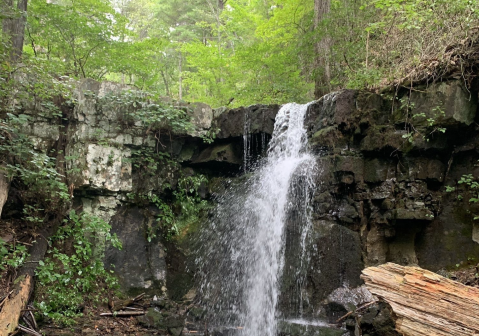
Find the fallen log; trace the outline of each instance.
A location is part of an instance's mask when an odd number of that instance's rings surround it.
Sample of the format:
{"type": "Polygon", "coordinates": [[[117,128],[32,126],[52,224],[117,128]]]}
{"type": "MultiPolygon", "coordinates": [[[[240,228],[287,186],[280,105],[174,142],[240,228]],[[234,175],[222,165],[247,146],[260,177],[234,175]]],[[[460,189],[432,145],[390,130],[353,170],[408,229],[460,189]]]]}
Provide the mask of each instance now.
{"type": "Polygon", "coordinates": [[[14,332],[18,325],[18,321],[23,308],[27,305],[32,285],[32,277],[29,275],[25,275],[16,279],[14,285],[14,289],[11,295],[6,299],[4,307],[0,314],[0,335],[5,336],[10,334],[14,332]]]}
{"type": "Polygon", "coordinates": [[[388,263],[379,266],[366,268],[361,276],[370,292],[387,302],[391,307],[396,316],[396,330],[405,336],[464,336],[479,335],[479,289],[467,286],[418,267],[407,267],[388,263]]]}
{"type": "MultiPolygon", "coordinates": [[[[35,270],[37,268],[39,261],[43,259],[48,247],[48,239],[56,230],[59,224],[52,224],[44,229],[35,239],[35,241],[30,251],[30,255],[24,265],[20,269],[14,282],[14,286],[12,292],[7,297],[4,302],[0,312],[0,336],[7,336],[15,331],[22,313],[27,305],[29,298],[33,289],[35,270]]],[[[60,223],[60,221],[55,222],[60,223]]]]}

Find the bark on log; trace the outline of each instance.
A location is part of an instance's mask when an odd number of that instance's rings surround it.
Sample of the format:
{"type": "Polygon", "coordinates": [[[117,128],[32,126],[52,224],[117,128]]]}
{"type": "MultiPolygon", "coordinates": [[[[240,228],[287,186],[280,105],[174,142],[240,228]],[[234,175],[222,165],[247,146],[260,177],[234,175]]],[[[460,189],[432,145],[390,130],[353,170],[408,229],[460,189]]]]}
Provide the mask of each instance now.
{"type": "Polygon", "coordinates": [[[16,279],[13,292],[5,302],[4,307],[0,313],[0,336],[6,336],[14,332],[18,325],[18,322],[22,312],[22,310],[26,305],[28,301],[30,294],[32,286],[32,277],[28,275],[24,275],[16,279]]]}
{"type": "Polygon", "coordinates": [[[21,315],[22,311],[27,305],[30,295],[33,289],[35,269],[37,268],[39,261],[43,259],[48,247],[48,239],[56,230],[60,221],[58,218],[54,223],[47,227],[37,236],[33,245],[30,251],[30,255],[24,266],[19,271],[17,277],[14,282],[14,289],[5,302],[1,311],[0,312],[0,336],[7,336],[15,331],[18,326],[18,322],[21,315]]]}
{"type": "Polygon", "coordinates": [[[365,282],[368,289],[375,295],[389,303],[397,317],[396,324],[396,330],[406,336],[464,336],[479,335],[479,289],[467,286],[418,267],[406,267],[390,263],[378,266],[366,268],[361,277],[365,282]]]}

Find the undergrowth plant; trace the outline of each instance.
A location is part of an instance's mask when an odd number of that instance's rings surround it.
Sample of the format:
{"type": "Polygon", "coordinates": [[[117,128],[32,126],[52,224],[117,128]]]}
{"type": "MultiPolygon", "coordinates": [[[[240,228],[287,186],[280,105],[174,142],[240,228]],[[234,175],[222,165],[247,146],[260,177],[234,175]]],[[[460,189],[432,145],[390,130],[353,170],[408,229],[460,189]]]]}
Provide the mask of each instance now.
{"type": "Polygon", "coordinates": [[[156,207],[158,211],[156,215],[156,225],[147,226],[147,238],[148,242],[157,237],[157,233],[160,229],[165,239],[170,240],[176,236],[180,235],[181,231],[189,225],[195,222],[200,218],[201,214],[207,207],[207,202],[200,197],[199,188],[205,183],[207,183],[207,178],[203,175],[199,174],[193,176],[181,177],[178,181],[177,187],[172,191],[173,199],[169,201],[163,199],[156,194],[152,192],[146,194],[138,193],[131,193],[127,194],[128,198],[137,203],[152,204],[156,207]]]}
{"type": "MultiPolygon", "coordinates": [[[[464,197],[463,192],[469,193],[470,197],[468,201],[470,204],[474,204],[479,203],[479,183],[478,179],[471,174],[463,174],[457,183],[458,186],[463,186],[464,188],[460,191],[458,187],[450,186],[446,186],[446,192],[450,193],[457,192],[457,199],[461,201],[464,197]]],[[[474,214],[473,220],[479,220],[479,214],[474,214]]]]}
{"type": "Polygon", "coordinates": [[[177,107],[169,103],[165,102],[150,93],[143,91],[124,90],[120,92],[108,94],[99,99],[99,103],[102,108],[120,109],[123,113],[123,122],[128,125],[140,124],[147,129],[147,133],[161,130],[170,131],[177,133],[185,133],[195,129],[190,117],[187,112],[187,108],[177,107]]]}
{"type": "Polygon", "coordinates": [[[25,114],[16,115],[9,113],[6,119],[0,120],[0,171],[4,173],[9,179],[13,180],[19,190],[22,201],[25,205],[23,209],[24,215],[24,219],[35,227],[42,223],[48,215],[59,214],[69,203],[70,199],[70,195],[67,187],[63,180],[63,176],[56,171],[56,160],[45,153],[35,149],[31,140],[24,131],[29,120],[25,114]]]}
{"type": "Polygon", "coordinates": [[[28,257],[28,253],[27,249],[24,245],[13,242],[6,242],[0,238],[0,271],[16,269],[22,266],[28,257]]]}
{"type": "Polygon", "coordinates": [[[197,221],[202,212],[207,206],[206,200],[202,199],[199,192],[200,187],[208,182],[207,178],[203,175],[199,174],[197,175],[189,176],[180,178],[178,182],[177,188],[173,193],[175,197],[175,201],[181,210],[176,222],[176,229],[178,233],[185,227],[197,221]]]}
{"type": "Polygon", "coordinates": [[[95,244],[95,239],[99,238],[116,248],[121,249],[121,243],[118,238],[110,233],[111,226],[101,219],[86,213],[78,214],[72,210],[62,226],[51,240],[52,247],[48,252],[48,257],[39,262],[39,266],[36,271],[39,285],[37,289],[36,300],[36,307],[43,316],[53,319],[55,322],[66,325],[70,325],[74,323],[73,319],[82,315],[82,311],[85,305],[106,302],[108,297],[108,292],[117,288],[119,284],[111,271],[107,271],[97,250],[99,244],[95,244]],[[61,247],[68,246],[70,243],[72,247],[71,253],[63,252],[61,247]]]}
{"type": "Polygon", "coordinates": [[[170,165],[175,165],[174,161],[170,159],[170,154],[162,151],[158,151],[153,148],[147,147],[138,148],[132,149],[131,154],[131,158],[132,166],[139,171],[140,174],[150,176],[157,174],[158,168],[163,166],[163,164],[170,165]]]}
{"type": "Polygon", "coordinates": [[[409,98],[402,98],[400,101],[400,109],[405,112],[405,125],[406,133],[402,135],[402,138],[408,141],[409,143],[413,143],[415,137],[420,137],[428,143],[435,132],[445,133],[447,128],[436,126],[438,119],[445,116],[445,112],[439,105],[432,108],[430,112],[427,114],[423,112],[419,113],[414,113],[414,109],[415,105],[414,102],[410,102],[409,98]]]}

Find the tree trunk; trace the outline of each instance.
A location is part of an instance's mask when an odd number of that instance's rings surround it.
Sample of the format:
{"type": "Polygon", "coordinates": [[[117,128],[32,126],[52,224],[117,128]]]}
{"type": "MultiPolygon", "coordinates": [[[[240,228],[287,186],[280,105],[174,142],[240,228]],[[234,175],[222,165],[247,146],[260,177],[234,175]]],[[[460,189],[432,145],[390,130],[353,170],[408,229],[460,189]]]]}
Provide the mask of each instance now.
{"type": "MultiPolygon", "coordinates": [[[[316,54],[314,63],[314,67],[316,72],[315,79],[315,88],[314,92],[315,98],[319,98],[331,91],[331,87],[330,60],[329,61],[330,53],[330,47],[331,41],[327,35],[315,42],[315,52],[316,54]]],[[[314,29],[316,33],[319,33],[320,23],[330,11],[330,0],[314,0],[314,29]]]]}
{"type": "Polygon", "coordinates": [[[160,73],[162,77],[165,87],[166,95],[167,97],[171,97],[169,87],[167,78],[164,71],[162,70],[160,70],[160,73]]]}
{"type": "Polygon", "coordinates": [[[17,62],[21,58],[22,54],[23,47],[24,41],[25,27],[27,19],[27,8],[28,0],[18,0],[17,3],[16,10],[15,12],[13,0],[3,0],[4,7],[7,11],[7,15],[8,17],[3,20],[2,24],[2,28],[3,32],[10,40],[11,45],[10,56],[10,60],[13,62],[17,62]]]}
{"type": "Polygon", "coordinates": [[[179,57],[179,89],[178,100],[181,101],[183,96],[182,78],[182,55],[180,52],[179,57]]]}
{"type": "Polygon", "coordinates": [[[378,266],[366,268],[361,277],[365,282],[368,289],[375,295],[388,302],[397,317],[396,324],[396,330],[404,336],[464,336],[479,335],[479,289],[467,286],[443,277],[435,273],[416,267],[406,267],[390,263],[378,266]]]}
{"type": "Polygon", "coordinates": [[[7,200],[9,190],[10,182],[7,177],[2,170],[1,168],[0,170],[0,219],[2,213],[3,207],[7,200]]]}

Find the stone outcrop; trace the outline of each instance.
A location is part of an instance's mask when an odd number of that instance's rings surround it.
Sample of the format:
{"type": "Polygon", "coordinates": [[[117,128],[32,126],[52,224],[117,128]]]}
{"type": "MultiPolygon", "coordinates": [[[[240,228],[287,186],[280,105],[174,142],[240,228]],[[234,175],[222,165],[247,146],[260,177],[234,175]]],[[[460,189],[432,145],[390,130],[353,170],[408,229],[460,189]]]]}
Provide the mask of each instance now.
{"type": "MultiPolygon", "coordinates": [[[[423,93],[411,92],[412,111],[401,110],[399,105],[375,94],[348,90],[330,94],[311,105],[309,113],[309,128],[312,146],[321,156],[319,161],[324,170],[318,180],[324,190],[316,199],[316,216],[336,222],[360,234],[365,265],[375,265],[390,261],[406,264],[421,264],[436,270],[450,266],[452,259],[467,258],[468,254],[477,255],[479,246],[472,239],[472,217],[457,214],[467,208],[467,201],[458,201],[455,196],[444,192],[444,185],[453,185],[467,169],[465,165],[475,157],[475,128],[471,125],[477,110],[477,93],[469,93],[457,82],[434,84],[423,93]],[[435,109],[442,111],[427,129],[421,129],[421,122],[414,124],[408,136],[404,128],[408,117],[411,123],[417,122],[413,115],[424,114],[432,118],[435,109]],[[441,244],[429,244],[440,239],[461,246],[450,254],[452,249],[441,244]],[[441,127],[446,127],[446,134],[436,131],[428,136],[428,132],[441,127]],[[459,155],[459,148],[463,148],[459,155]]],[[[405,100],[409,97],[405,95],[399,99],[405,100]]],[[[471,173],[476,169],[469,165],[471,173]]]]}
{"type": "MultiPolygon", "coordinates": [[[[317,188],[313,203],[314,211],[313,236],[318,237],[308,249],[312,251],[311,264],[303,289],[303,308],[311,317],[319,315],[333,321],[352,309],[346,300],[331,302],[327,297],[340,287],[352,290],[361,285],[360,272],[364,267],[393,262],[403,265],[417,265],[436,271],[479,258],[479,247],[476,234],[478,225],[474,223],[475,208],[468,203],[473,195],[469,189],[457,183],[463,174],[479,175],[474,163],[478,158],[478,130],[474,123],[478,107],[477,92],[468,90],[458,81],[433,84],[429,87],[400,91],[397,97],[388,97],[368,92],[348,90],[331,93],[310,105],[307,116],[307,124],[312,150],[317,153],[319,170],[316,180],[317,188]],[[446,186],[456,187],[455,193],[446,192],[446,186]]],[[[356,302],[356,307],[365,302],[356,302]]]]}
{"type": "MultiPolygon", "coordinates": [[[[418,265],[432,271],[446,269],[472,258],[479,259],[479,226],[473,219],[479,210],[470,204],[471,190],[457,183],[465,173],[478,179],[479,131],[477,126],[478,92],[463,87],[461,81],[449,81],[411,90],[400,89],[395,97],[354,90],[344,90],[332,93],[310,104],[306,122],[311,149],[316,155],[319,169],[315,178],[317,187],[313,199],[313,221],[305,279],[299,289],[292,273],[283,278],[280,308],[286,316],[291,308],[289,293],[301,291],[301,308],[306,318],[321,318],[334,322],[340,317],[372,299],[363,291],[360,273],[366,267],[391,262],[403,265],[418,265]],[[455,187],[454,191],[446,193],[445,186],[455,187]]],[[[112,264],[119,275],[123,291],[133,294],[145,292],[152,296],[181,300],[192,289],[194,264],[190,262],[190,240],[195,241],[195,226],[177,242],[163,241],[161,228],[156,237],[149,237],[148,232],[157,211],[148,201],[139,201],[133,196],[152,192],[166,199],[170,198],[181,176],[191,176],[200,172],[209,177],[209,184],[201,188],[201,197],[211,200],[231,186],[246,181],[242,171],[263,154],[271,135],[279,105],[257,105],[233,109],[211,109],[208,105],[178,103],[178,107],[186,109],[197,127],[188,134],[153,134],[140,122],[131,122],[126,116],[128,107],[115,105],[104,98],[132,89],[118,84],[100,83],[88,79],[80,82],[75,94],[77,100],[63,116],[68,121],[66,126],[33,110],[25,111],[33,117],[29,132],[37,147],[43,149],[55,148],[66,128],[67,179],[74,196],[75,207],[92,213],[111,223],[124,245],[121,251],[107,249],[105,259],[107,265],[112,264]],[[166,152],[175,164],[157,158],[154,174],[142,174],[134,160],[146,153],[166,152]],[[201,137],[216,132],[214,142],[204,142],[201,137]]],[[[362,329],[370,335],[396,335],[390,324],[390,315],[384,307],[370,306],[360,318],[362,329]]],[[[159,318],[156,307],[151,309],[149,318],[141,322],[147,325],[164,324],[167,319],[159,318]]],[[[284,269],[297,266],[298,251],[287,250],[284,269]]],[[[284,335],[298,335],[305,331],[303,326],[287,326],[284,335]]],[[[297,233],[291,224],[286,233],[293,242],[297,233]]],[[[178,326],[170,325],[171,333],[177,333],[178,326]]],[[[202,324],[201,318],[194,317],[195,323],[202,324]]],[[[359,328],[350,324],[348,331],[359,328]]]]}
{"type": "Polygon", "coordinates": [[[275,117],[280,107],[279,105],[253,105],[248,107],[242,107],[229,110],[219,111],[218,115],[215,118],[213,125],[219,129],[217,136],[218,139],[222,139],[236,137],[242,137],[246,133],[252,134],[263,133],[270,135],[273,133],[275,117]]]}
{"type": "Polygon", "coordinates": [[[403,336],[427,336],[431,335],[446,336],[452,335],[467,336],[479,334],[479,319],[476,313],[479,308],[479,289],[461,284],[443,277],[435,273],[416,267],[405,267],[390,263],[374,267],[365,268],[362,276],[368,289],[375,295],[387,302],[391,306],[396,318],[396,330],[403,336]]]}

